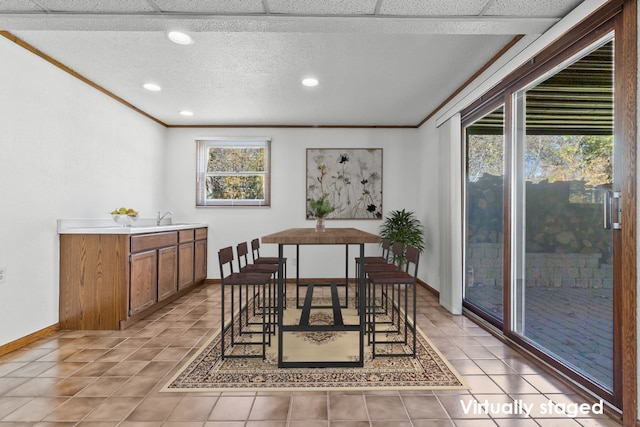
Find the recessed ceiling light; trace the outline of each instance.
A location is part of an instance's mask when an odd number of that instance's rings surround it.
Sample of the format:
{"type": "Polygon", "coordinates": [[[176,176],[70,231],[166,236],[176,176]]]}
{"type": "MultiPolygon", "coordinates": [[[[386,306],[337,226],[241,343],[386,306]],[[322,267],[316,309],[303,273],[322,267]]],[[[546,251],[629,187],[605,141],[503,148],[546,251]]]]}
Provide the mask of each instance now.
{"type": "Polygon", "coordinates": [[[318,86],[319,82],[317,79],[313,78],[306,78],[302,80],[302,84],[305,86],[310,87],[318,86]]]}
{"type": "Polygon", "coordinates": [[[175,43],[183,45],[188,45],[193,43],[194,42],[193,38],[189,35],[185,33],[177,31],[172,31],[168,33],[168,38],[175,43]]]}
{"type": "Polygon", "coordinates": [[[157,84],[153,83],[146,83],[142,85],[146,90],[153,91],[161,91],[161,87],[157,84]]]}
{"type": "Polygon", "coordinates": [[[195,114],[191,111],[186,110],[182,110],[178,112],[183,116],[190,117],[191,117],[195,114]]]}

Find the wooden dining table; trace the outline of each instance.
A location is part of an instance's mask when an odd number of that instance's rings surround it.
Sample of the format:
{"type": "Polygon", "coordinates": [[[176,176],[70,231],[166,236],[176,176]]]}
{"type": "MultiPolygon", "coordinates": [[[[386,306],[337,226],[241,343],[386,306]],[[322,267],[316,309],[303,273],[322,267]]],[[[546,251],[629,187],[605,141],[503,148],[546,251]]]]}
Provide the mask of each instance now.
{"type": "MultiPolygon", "coordinates": [[[[361,259],[365,257],[365,244],[380,243],[380,236],[354,228],[326,228],[324,232],[318,232],[313,228],[292,228],[261,237],[261,242],[265,244],[278,244],[279,269],[277,299],[278,353],[278,367],[362,367],[364,363],[365,320],[365,310],[361,309],[365,304],[365,290],[364,263],[358,263],[360,270],[357,275],[358,299],[357,303],[359,320],[358,324],[343,324],[341,320],[340,305],[336,303],[337,297],[336,284],[331,284],[334,320],[333,324],[326,325],[312,325],[308,323],[308,311],[312,307],[311,302],[314,284],[307,284],[307,295],[299,324],[283,324],[283,311],[285,307],[284,279],[283,273],[284,245],[295,245],[297,250],[300,245],[344,245],[346,249],[346,275],[348,276],[348,249],[349,245],[359,245],[359,255],[361,259]],[[333,360],[291,361],[285,360],[283,337],[284,332],[359,332],[359,360],[351,360],[337,361],[333,360]]],[[[348,277],[345,283],[348,287],[348,277]]]]}

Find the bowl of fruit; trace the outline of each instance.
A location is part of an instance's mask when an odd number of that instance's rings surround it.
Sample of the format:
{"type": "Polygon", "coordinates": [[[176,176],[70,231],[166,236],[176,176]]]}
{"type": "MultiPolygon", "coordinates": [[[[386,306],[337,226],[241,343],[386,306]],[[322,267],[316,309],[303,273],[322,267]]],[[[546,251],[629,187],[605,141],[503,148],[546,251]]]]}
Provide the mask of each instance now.
{"type": "Polygon", "coordinates": [[[115,222],[123,227],[130,226],[138,220],[138,212],[131,208],[122,207],[111,212],[111,216],[115,222]]]}

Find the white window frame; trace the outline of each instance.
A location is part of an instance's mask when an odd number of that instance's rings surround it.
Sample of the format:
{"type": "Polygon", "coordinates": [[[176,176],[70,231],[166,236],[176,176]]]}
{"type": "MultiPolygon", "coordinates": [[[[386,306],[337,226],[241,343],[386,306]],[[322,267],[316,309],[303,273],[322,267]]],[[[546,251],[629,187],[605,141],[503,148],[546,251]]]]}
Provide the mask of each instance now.
{"type": "MultiPolygon", "coordinates": [[[[227,137],[223,138],[200,138],[196,140],[197,173],[196,180],[196,207],[219,206],[270,206],[271,193],[270,188],[271,174],[270,169],[270,159],[271,155],[270,148],[271,139],[251,137],[250,138],[227,137]],[[206,199],[206,180],[207,176],[216,174],[207,172],[208,152],[211,147],[223,148],[254,147],[265,147],[264,171],[254,173],[263,176],[264,190],[264,199],[206,199]]],[[[225,174],[234,175],[228,171],[224,170],[225,174]]]]}

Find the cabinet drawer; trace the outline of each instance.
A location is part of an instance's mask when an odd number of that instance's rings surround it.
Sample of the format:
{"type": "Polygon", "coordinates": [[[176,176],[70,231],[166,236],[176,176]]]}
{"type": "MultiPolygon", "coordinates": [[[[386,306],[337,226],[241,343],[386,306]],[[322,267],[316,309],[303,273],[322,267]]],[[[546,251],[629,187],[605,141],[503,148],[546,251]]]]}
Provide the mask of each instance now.
{"type": "Polygon", "coordinates": [[[202,240],[207,239],[208,229],[209,228],[197,228],[199,229],[195,229],[195,240],[202,240]]]}
{"type": "Polygon", "coordinates": [[[167,232],[165,233],[159,233],[131,236],[131,253],[135,253],[153,249],[176,245],[178,240],[178,232],[167,232]]]}
{"type": "Polygon", "coordinates": [[[192,241],[194,240],[194,229],[189,229],[187,230],[181,230],[177,233],[179,233],[179,241],[180,243],[192,241]]]}

